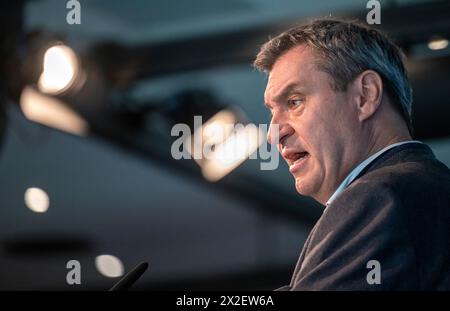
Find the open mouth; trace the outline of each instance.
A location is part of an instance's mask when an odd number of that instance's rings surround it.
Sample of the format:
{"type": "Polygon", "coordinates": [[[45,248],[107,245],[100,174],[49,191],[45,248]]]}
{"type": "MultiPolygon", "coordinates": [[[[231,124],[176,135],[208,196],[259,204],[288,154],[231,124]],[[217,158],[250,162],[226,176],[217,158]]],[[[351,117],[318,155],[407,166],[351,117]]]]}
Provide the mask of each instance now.
{"type": "Polygon", "coordinates": [[[291,173],[293,173],[297,171],[303,166],[305,161],[309,158],[309,153],[307,152],[299,152],[301,153],[296,153],[291,157],[290,158],[290,164],[289,169],[291,173]]]}

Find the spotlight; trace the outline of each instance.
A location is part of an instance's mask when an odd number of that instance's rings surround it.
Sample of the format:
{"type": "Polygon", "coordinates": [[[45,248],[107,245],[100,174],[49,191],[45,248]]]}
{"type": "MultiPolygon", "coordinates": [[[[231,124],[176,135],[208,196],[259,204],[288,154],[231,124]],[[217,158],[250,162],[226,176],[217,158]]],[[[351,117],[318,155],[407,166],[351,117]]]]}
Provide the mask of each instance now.
{"type": "Polygon", "coordinates": [[[47,49],[44,55],[43,64],[43,71],[40,76],[38,83],[38,88],[41,92],[53,95],[59,94],[66,91],[73,86],[77,80],[83,75],[81,71],[79,59],[73,50],[68,46],[61,44],[57,44],[47,49]]]}
{"type": "Polygon", "coordinates": [[[62,43],[61,39],[55,35],[51,35],[39,32],[35,32],[27,35],[27,40],[29,48],[23,64],[22,65],[24,73],[24,86],[21,91],[20,96],[20,106],[23,113],[28,119],[69,133],[83,136],[87,134],[89,126],[87,122],[69,103],[71,96],[86,82],[86,74],[82,69],[81,62],[73,49],[62,43]]]}
{"type": "Polygon", "coordinates": [[[245,126],[236,126],[236,129],[224,140],[215,146],[214,150],[207,159],[203,160],[201,167],[203,176],[210,181],[218,181],[236,168],[255,152],[262,143],[263,141],[262,137],[263,135],[254,124],[248,124],[245,126]]]}
{"type": "Polygon", "coordinates": [[[228,105],[224,105],[217,100],[209,91],[184,91],[174,97],[177,101],[171,101],[172,105],[171,110],[175,112],[175,116],[176,123],[182,123],[186,124],[190,127],[192,135],[189,135],[183,144],[196,162],[200,166],[202,174],[205,179],[214,182],[219,180],[231,172],[246,160],[264,141],[262,132],[253,124],[249,122],[247,117],[244,112],[236,107],[232,107],[228,105]],[[201,118],[201,122],[195,122],[201,118]]]}

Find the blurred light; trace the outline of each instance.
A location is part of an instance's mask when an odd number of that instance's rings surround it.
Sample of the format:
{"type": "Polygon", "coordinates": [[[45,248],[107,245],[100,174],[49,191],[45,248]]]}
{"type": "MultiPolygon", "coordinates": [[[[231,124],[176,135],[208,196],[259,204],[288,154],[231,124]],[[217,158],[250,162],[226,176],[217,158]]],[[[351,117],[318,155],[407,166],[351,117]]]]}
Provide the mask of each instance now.
{"type": "MultiPolygon", "coordinates": [[[[233,128],[231,127],[237,122],[235,114],[231,111],[225,109],[218,112],[199,128],[196,130],[192,136],[188,138],[189,142],[185,145],[189,148],[187,148],[191,155],[198,154],[202,154],[205,145],[212,146],[222,143],[229,135],[233,128]],[[192,145],[193,149],[190,149],[192,145]]],[[[203,159],[197,159],[194,157],[197,163],[201,166],[203,159]]]]}
{"type": "Polygon", "coordinates": [[[439,39],[434,39],[429,41],[428,45],[429,49],[434,50],[439,50],[444,49],[448,46],[449,42],[447,39],[442,39],[443,38],[439,39]]]}
{"type": "Polygon", "coordinates": [[[231,125],[235,124],[237,120],[235,116],[231,111],[227,110],[220,111],[204,124],[202,129],[203,135],[203,141],[208,144],[216,144],[221,142],[227,138],[232,129],[231,125]]]}
{"type": "Polygon", "coordinates": [[[74,51],[70,47],[63,45],[57,45],[52,47],[51,47],[45,52],[43,64],[43,71],[38,82],[38,87],[40,91],[50,94],[58,94],[68,89],[73,83],[79,71],[79,61],[74,51]]]}
{"type": "Polygon", "coordinates": [[[254,124],[250,124],[237,130],[232,134],[221,144],[217,145],[211,156],[202,163],[202,173],[205,178],[210,181],[217,181],[228,174],[248,158],[263,142],[263,133],[254,124]]]}
{"type": "Polygon", "coordinates": [[[49,202],[49,197],[45,191],[39,188],[33,187],[32,188],[28,188],[25,192],[24,196],[24,200],[27,207],[34,212],[38,213],[42,213],[46,212],[49,206],[50,200],[49,202]]]}
{"type": "Polygon", "coordinates": [[[74,111],[58,99],[41,94],[31,87],[25,87],[21,95],[20,102],[21,108],[25,116],[29,119],[60,130],[79,135],[86,135],[89,129],[87,122],[74,111]]]}
{"type": "Polygon", "coordinates": [[[212,182],[218,181],[236,168],[248,158],[264,142],[263,137],[264,134],[253,124],[248,124],[245,126],[241,124],[235,124],[241,119],[246,119],[242,111],[235,111],[225,109],[218,112],[192,134],[185,145],[188,151],[201,168],[203,176],[208,180],[212,182]],[[200,159],[196,159],[194,155],[201,155],[200,159]],[[206,149],[208,155],[203,154],[206,149]]]}
{"type": "Polygon", "coordinates": [[[113,278],[122,276],[124,272],[124,268],[122,263],[120,259],[114,256],[110,255],[100,255],[95,258],[95,265],[98,271],[103,275],[107,277],[113,278]]]}

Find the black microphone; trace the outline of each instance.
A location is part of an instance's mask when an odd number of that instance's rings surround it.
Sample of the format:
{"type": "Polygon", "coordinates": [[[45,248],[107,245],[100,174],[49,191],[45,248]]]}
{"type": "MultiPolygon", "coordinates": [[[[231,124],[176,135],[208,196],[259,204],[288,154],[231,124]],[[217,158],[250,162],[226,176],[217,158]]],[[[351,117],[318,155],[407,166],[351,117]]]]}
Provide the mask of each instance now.
{"type": "Polygon", "coordinates": [[[147,269],[148,268],[148,264],[147,262],[143,262],[136,266],[133,270],[128,273],[117,282],[109,291],[125,291],[129,289],[139,278],[147,269]]]}

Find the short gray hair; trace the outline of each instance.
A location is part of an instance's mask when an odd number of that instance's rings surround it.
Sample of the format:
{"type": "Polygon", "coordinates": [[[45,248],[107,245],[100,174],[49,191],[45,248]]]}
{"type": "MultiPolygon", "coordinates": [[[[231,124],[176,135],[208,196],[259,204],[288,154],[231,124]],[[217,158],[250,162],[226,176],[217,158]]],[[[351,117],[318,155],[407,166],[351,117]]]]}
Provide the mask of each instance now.
{"type": "Polygon", "coordinates": [[[382,32],[352,20],[328,19],[319,19],[303,25],[292,28],[271,39],[263,45],[254,62],[254,68],[269,73],[277,59],[289,50],[304,43],[317,52],[319,57],[318,68],[332,76],[334,91],[345,91],[349,83],[365,70],[374,70],[381,76],[385,90],[408,126],[410,132],[412,135],[412,90],[404,64],[405,56],[397,45],[382,32]]]}

